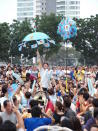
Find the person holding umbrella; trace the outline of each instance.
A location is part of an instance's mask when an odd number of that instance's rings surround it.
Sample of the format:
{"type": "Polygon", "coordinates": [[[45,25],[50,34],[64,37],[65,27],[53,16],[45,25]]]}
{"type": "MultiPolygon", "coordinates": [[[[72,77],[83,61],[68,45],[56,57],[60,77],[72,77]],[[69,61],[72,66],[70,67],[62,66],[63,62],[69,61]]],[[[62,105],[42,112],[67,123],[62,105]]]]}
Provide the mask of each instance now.
{"type": "Polygon", "coordinates": [[[40,84],[42,88],[43,91],[47,92],[48,88],[49,88],[51,75],[49,71],[49,67],[48,63],[42,63],[40,55],[38,49],[37,52],[37,56],[39,59],[39,63],[40,75],[41,79],[40,84]]]}

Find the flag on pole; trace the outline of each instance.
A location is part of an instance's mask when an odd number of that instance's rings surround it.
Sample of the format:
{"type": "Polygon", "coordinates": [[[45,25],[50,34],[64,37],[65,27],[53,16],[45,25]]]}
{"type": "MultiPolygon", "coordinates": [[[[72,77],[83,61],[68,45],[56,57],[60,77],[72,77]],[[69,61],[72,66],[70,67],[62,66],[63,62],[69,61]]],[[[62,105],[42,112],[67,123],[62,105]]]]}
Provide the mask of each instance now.
{"type": "Polygon", "coordinates": [[[45,43],[45,41],[43,40],[41,40],[36,42],[38,43],[36,44],[41,45],[45,43]]]}
{"type": "Polygon", "coordinates": [[[37,44],[34,44],[32,45],[31,46],[32,49],[37,48],[37,44]]]}
{"type": "Polygon", "coordinates": [[[19,46],[18,50],[21,51],[22,51],[22,46],[19,46]]]}
{"type": "Polygon", "coordinates": [[[44,47],[49,48],[50,46],[49,42],[45,43],[44,42],[44,47]]]}
{"type": "Polygon", "coordinates": [[[55,41],[53,40],[48,40],[49,42],[55,45],[55,41]]]}

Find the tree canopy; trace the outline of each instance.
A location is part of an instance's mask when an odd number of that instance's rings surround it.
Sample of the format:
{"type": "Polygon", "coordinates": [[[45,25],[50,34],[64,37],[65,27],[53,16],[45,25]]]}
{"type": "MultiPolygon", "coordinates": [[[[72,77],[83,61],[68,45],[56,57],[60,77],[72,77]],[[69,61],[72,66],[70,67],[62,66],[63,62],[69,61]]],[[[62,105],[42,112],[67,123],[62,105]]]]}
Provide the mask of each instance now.
{"type": "Polygon", "coordinates": [[[77,51],[81,52],[81,53],[84,57],[85,61],[86,59],[86,64],[98,64],[98,15],[95,16],[97,17],[92,16],[89,18],[81,19],[77,19],[77,24],[78,30],[77,37],[73,39],[72,40],[73,44],[75,47],[77,51]]]}
{"type": "MultiPolygon", "coordinates": [[[[85,59],[87,64],[98,64],[98,15],[94,16],[96,17],[92,16],[90,18],[80,19],[75,19],[77,24],[78,29],[77,36],[76,38],[70,39],[73,43],[73,45],[77,51],[78,51],[82,54],[83,58],[81,59],[85,59]]],[[[22,22],[20,22],[16,20],[15,19],[11,25],[10,25],[7,23],[0,23],[0,59],[4,60],[8,60],[9,56],[11,56],[11,55],[15,57],[20,55],[21,54],[18,50],[18,46],[22,41],[25,36],[34,31],[32,28],[32,26],[29,20],[28,21],[27,19],[22,22]]],[[[54,40],[56,43],[56,45],[51,45],[51,47],[47,49],[42,46],[39,47],[39,51],[41,55],[44,55],[44,53],[47,59],[49,56],[53,56],[54,53],[57,53],[60,48],[60,42],[63,41],[61,37],[57,34],[57,29],[58,25],[61,20],[61,16],[55,16],[55,14],[52,14],[48,16],[44,14],[43,14],[41,18],[37,17],[36,18],[35,20],[36,24],[36,31],[42,32],[45,33],[50,36],[50,38],[54,40]]],[[[25,49],[22,53],[24,54],[24,58],[25,57],[31,58],[36,55],[36,49],[28,49],[30,50],[25,49]]]]}

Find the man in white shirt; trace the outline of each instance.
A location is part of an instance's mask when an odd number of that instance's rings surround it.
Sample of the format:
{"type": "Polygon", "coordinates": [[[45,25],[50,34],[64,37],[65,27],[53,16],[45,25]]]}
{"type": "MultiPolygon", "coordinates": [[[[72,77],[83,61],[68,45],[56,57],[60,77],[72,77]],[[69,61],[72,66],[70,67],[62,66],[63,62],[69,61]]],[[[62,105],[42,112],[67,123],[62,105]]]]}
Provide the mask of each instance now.
{"type": "Polygon", "coordinates": [[[50,77],[51,77],[48,67],[49,67],[48,63],[44,63],[43,67],[40,69],[41,83],[41,85],[44,91],[47,91],[49,87],[50,83],[50,77]]]}
{"type": "Polygon", "coordinates": [[[50,81],[51,76],[49,72],[49,67],[48,63],[46,63],[42,64],[39,52],[37,50],[37,56],[39,59],[39,66],[40,70],[41,82],[40,81],[41,86],[44,91],[47,91],[49,87],[50,81]]]}

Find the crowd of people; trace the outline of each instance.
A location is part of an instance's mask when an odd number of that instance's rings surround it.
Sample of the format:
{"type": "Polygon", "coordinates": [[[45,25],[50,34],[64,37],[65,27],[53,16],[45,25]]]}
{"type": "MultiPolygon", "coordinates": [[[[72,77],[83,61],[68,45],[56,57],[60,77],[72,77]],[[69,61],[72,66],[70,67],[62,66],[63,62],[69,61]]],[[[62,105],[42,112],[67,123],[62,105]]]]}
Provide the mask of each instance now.
{"type": "Polygon", "coordinates": [[[49,127],[58,126],[58,131],[61,126],[63,130],[68,131],[67,128],[73,131],[98,131],[98,66],[86,67],[81,66],[79,67],[60,67],[62,66],[49,67],[48,63],[41,64],[41,61],[38,65],[30,66],[24,66],[26,65],[21,66],[8,64],[7,66],[1,66],[0,69],[0,131],[25,131],[25,130],[29,131],[33,131],[39,127],[48,125],[48,131],[49,127]],[[64,128],[65,126],[66,130],[64,128]]]}

